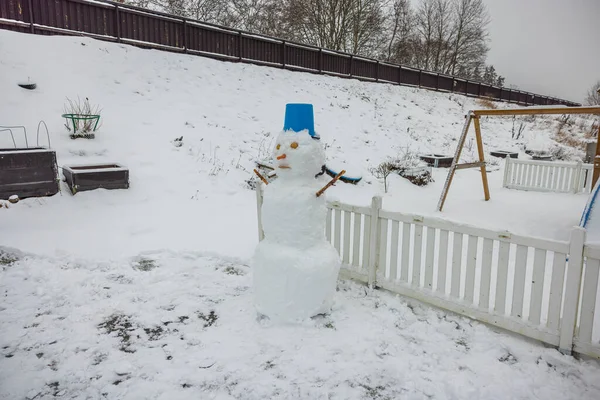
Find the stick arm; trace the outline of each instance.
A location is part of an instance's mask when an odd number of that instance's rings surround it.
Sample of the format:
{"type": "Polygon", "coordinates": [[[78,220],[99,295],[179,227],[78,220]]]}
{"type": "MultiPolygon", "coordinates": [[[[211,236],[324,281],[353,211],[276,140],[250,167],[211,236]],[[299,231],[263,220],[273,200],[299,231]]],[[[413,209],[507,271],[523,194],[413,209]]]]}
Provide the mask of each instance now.
{"type": "Polygon", "coordinates": [[[337,174],[334,178],[316,193],[316,196],[319,197],[343,175],[343,174],[347,171],[343,170],[341,172],[337,174]]]}

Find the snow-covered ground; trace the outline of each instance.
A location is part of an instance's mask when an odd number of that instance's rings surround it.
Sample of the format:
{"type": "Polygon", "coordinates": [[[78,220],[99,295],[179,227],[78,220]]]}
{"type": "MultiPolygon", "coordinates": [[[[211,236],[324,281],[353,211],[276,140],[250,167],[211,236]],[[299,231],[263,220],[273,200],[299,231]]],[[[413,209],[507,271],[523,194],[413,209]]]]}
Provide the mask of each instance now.
{"type": "MultiPolygon", "coordinates": [[[[0,211],[0,288],[4,296],[0,308],[0,397],[9,399],[40,398],[315,398],[499,399],[510,398],[599,398],[599,365],[594,361],[579,361],[521,338],[493,331],[488,327],[380,292],[368,293],[359,285],[341,280],[333,314],[300,327],[271,325],[257,320],[251,305],[249,259],[257,242],[255,193],[247,186],[256,159],[265,157],[282,122],[286,102],[309,102],[315,105],[316,128],[326,144],[328,163],[365,176],[358,186],[339,184],[327,191],[329,198],[359,205],[369,204],[372,196],[383,192],[383,185],[367,170],[402,151],[453,154],[467,109],[482,108],[476,99],[409,88],[313,75],[141,49],[84,38],[37,36],[0,31],[0,125],[25,125],[34,145],[38,120],[46,120],[59,165],[94,162],[119,162],[130,168],[131,187],[127,190],[81,192],[73,197],[66,189],[51,198],[27,199],[0,211]],[[66,99],[80,97],[102,106],[102,124],[94,140],[70,140],[61,117],[66,99]],[[39,86],[28,92],[16,84],[29,78],[39,86]],[[183,135],[183,147],[174,147],[170,140],[183,135]]],[[[459,171],[442,214],[434,211],[448,170],[434,169],[434,182],[422,189],[399,177],[392,177],[383,208],[429,215],[522,234],[567,240],[572,226],[577,225],[588,196],[526,192],[502,189],[502,162],[498,162],[489,174],[492,200],[485,203],[478,170],[459,171]]],[[[552,146],[551,137],[559,121],[540,117],[527,123],[523,139],[511,139],[512,118],[482,120],[485,150],[523,150],[523,145],[552,146]]],[[[13,146],[9,135],[0,136],[0,148],[13,146]]],[[[475,157],[476,147],[468,141],[465,158],[475,157]]]]}

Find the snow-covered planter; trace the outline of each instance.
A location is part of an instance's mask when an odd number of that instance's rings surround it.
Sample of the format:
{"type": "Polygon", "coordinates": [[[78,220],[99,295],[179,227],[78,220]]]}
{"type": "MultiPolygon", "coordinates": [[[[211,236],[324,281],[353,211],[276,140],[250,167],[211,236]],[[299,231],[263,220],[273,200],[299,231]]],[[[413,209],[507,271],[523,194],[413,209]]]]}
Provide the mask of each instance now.
{"type": "Polygon", "coordinates": [[[62,170],[67,184],[73,195],[81,191],[92,190],[101,188],[108,189],[125,189],[129,188],[129,170],[121,165],[114,163],[108,164],[101,164],[79,165],[63,166],[62,170]]]}
{"type": "Polygon", "coordinates": [[[98,106],[92,107],[87,97],[83,103],[83,104],[78,100],[76,103],[68,99],[68,104],[65,108],[65,112],[61,115],[66,121],[65,126],[70,133],[71,139],[82,138],[92,139],[95,138],[95,133],[100,126],[100,110],[98,106]]]}
{"type": "Polygon", "coordinates": [[[420,156],[421,160],[422,160],[428,163],[428,165],[432,166],[436,168],[450,167],[452,163],[454,157],[445,155],[433,154],[424,155],[420,156]]]}
{"type": "Polygon", "coordinates": [[[491,150],[490,155],[494,157],[504,158],[508,157],[513,158],[518,158],[518,153],[516,152],[500,150],[496,151],[492,151],[491,150]]]}
{"type": "Polygon", "coordinates": [[[0,199],[6,200],[11,199],[15,200],[14,194],[20,199],[32,197],[51,196],[59,192],[58,169],[56,155],[56,151],[40,147],[30,147],[28,148],[18,148],[0,149],[0,199]]]}

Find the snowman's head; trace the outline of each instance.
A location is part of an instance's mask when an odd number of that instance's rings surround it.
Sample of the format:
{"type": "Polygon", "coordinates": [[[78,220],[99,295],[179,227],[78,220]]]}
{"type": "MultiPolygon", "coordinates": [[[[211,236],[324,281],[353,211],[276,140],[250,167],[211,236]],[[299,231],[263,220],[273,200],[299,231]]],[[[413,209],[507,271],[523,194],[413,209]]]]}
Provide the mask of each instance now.
{"type": "Polygon", "coordinates": [[[320,172],[322,167],[325,163],[325,153],[320,141],[312,138],[306,130],[295,132],[290,130],[280,132],[275,145],[273,156],[277,170],[277,174],[285,178],[299,178],[314,179],[315,175],[320,172]]]}

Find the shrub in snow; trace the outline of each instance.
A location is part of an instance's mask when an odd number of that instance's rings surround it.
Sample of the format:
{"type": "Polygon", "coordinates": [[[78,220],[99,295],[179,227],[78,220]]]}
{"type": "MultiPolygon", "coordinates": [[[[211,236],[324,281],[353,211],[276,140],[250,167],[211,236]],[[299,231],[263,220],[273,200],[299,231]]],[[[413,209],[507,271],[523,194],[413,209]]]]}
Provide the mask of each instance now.
{"type": "Polygon", "coordinates": [[[394,171],[417,186],[424,186],[433,181],[431,174],[431,168],[421,159],[417,153],[407,148],[396,158],[391,161],[394,166],[394,171]]]}
{"type": "Polygon", "coordinates": [[[388,182],[387,180],[389,175],[395,170],[395,166],[390,162],[384,162],[375,167],[371,168],[370,172],[377,178],[383,180],[385,194],[388,190],[388,182]]]}
{"type": "Polygon", "coordinates": [[[95,137],[95,131],[101,126],[100,119],[100,115],[101,109],[97,106],[91,106],[87,97],[82,103],[78,96],[77,102],[67,98],[67,103],[64,107],[64,112],[62,115],[66,121],[65,126],[70,133],[70,138],[88,138],[90,139],[95,137]]]}
{"type": "Polygon", "coordinates": [[[396,173],[417,186],[424,186],[433,181],[431,174],[431,168],[414,152],[407,148],[398,157],[389,159],[383,162],[376,167],[371,169],[371,172],[376,178],[383,179],[385,191],[387,194],[387,179],[390,173],[396,173]]]}

